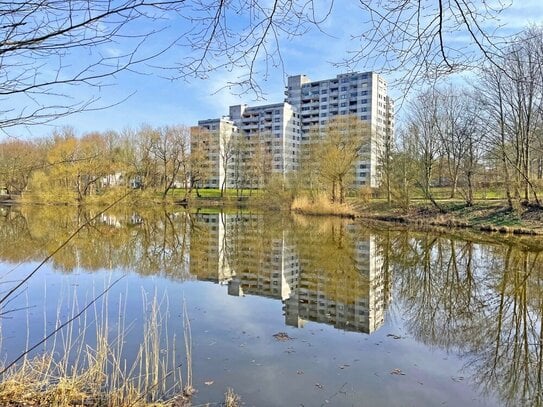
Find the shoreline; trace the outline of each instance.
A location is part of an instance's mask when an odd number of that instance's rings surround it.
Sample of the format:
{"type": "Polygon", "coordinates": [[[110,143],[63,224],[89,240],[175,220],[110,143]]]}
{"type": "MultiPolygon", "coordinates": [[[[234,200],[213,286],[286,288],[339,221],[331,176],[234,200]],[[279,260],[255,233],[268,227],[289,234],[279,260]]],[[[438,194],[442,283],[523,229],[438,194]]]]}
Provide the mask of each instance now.
{"type": "MultiPolygon", "coordinates": [[[[506,235],[518,235],[543,236],[543,208],[539,208],[520,206],[512,210],[506,207],[504,202],[500,200],[488,200],[480,201],[469,207],[458,201],[446,201],[440,202],[443,210],[439,210],[426,201],[412,202],[407,209],[387,204],[379,199],[363,203],[352,202],[344,205],[331,205],[324,208],[317,205],[310,205],[303,207],[290,207],[286,203],[281,207],[270,206],[249,197],[243,197],[244,199],[212,197],[201,197],[182,201],[173,199],[165,200],[139,200],[123,203],[127,205],[137,207],[148,207],[157,205],[189,208],[218,208],[231,209],[235,208],[283,211],[298,215],[323,217],[330,216],[351,219],[383,222],[391,224],[398,224],[415,227],[429,227],[467,229],[479,232],[488,232],[506,235]]],[[[18,206],[22,205],[43,206],[78,206],[99,207],[109,205],[106,200],[102,202],[72,203],[56,203],[25,200],[12,198],[0,200],[0,206],[18,206]]]]}
{"type": "Polygon", "coordinates": [[[543,236],[543,209],[524,208],[522,207],[516,210],[511,210],[497,202],[483,202],[469,207],[461,206],[441,212],[434,208],[430,208],[426,205],[414,206],[404,213],[399,213],[393,209],[384,212],[379,210],[369,211],[369,213],[358,213],[357,218],[373,220],[410,226],[436,227],[453,229],[467,229],[478,232],[488,232],[506,235],[518,235],[543,236]]]}

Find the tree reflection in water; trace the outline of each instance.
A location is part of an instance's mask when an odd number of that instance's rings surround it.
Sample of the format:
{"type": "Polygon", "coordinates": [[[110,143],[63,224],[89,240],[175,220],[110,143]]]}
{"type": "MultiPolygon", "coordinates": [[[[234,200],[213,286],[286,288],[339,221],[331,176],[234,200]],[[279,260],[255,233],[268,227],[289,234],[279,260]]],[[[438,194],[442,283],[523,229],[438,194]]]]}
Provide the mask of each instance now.
{"type": "Polygon", "coordinates": [[[473,381],[479,385],[482,392],[497,392],[505,405],[516,406],[521,405],[542,406],[542,344],[543,334],[541,321],[542,309],[542,264],[539,249],[509,242],[488,244],[429,234],[412,234],[402,232],[392,246],[391,254],[394,258],[394,275],[398,301],[402,302],[410,332],[420,341],[460,354],[466,360],[466,366],[473,375],[473,381]]]}
{"type": "MultiPolygon", "coordinates": [[[[260,295],[282,301],[286,324],[301,327],[308,320],[332,325],[341,329],[370,333],[382,326],[391,297],[400,309],[410,333],[417,341],[458,354],[464,359],[466,370],[483,393],[497,393],[505,405],[542,406],[543,329],[541,319],[543,311],[543,262],[541,258],[542,245],[521,239],[499,239],[486,235],[466,235],[460,236],[403,230],[374,230],[346,220],[291,217],[278,214],[261,215],[243,212],[200,211],[196,212],[121,208],[106,214],[81,233],[54,257],[52,266],[57,270],[68,273],[80,268],[89,272],[110,269],[128,270],[143,275],[157,275],[181,281],[199,279],[226,285],[229,295],[260,295]]],[[[13,264],[40,260],[53,250],[78,226],[93,216],[93,212],[71,208],[24,207],[3,209],[0,213],[0,261],[13,264]]]]}

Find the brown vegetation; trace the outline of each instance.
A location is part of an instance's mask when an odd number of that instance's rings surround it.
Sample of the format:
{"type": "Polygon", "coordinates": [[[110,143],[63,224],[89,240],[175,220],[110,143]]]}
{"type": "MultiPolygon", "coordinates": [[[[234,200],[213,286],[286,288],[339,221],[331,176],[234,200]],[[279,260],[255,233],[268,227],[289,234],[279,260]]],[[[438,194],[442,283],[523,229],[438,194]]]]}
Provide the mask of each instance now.
{"type": "Polygon", "coordinates": [[[331,216],[354,217],[356,213],[352,206],[347,203],[332,202],[325,194],[320,194],[313,198],[305,196],[296,197],[293,201],[291,206],[291,210],[296,213],[308,215],[331,216]]]}

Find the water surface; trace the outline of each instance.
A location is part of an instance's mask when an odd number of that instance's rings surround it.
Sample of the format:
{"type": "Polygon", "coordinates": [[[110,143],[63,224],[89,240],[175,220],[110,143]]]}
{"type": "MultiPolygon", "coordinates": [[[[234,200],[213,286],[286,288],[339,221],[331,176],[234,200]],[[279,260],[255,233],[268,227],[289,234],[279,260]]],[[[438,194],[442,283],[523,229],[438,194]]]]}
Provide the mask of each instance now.
{"type": "MultiPolygon", "coordinates": [[[[122,355],[129,360],[137,353],[150,317],[156,315],[156,337],[166,365],[180,365],[186,380],[186,353],[184,345],[183,311],[188,313],[192,338],[192,381],[197,391],[194,403],[219,402],[227,388],[233,388],[248,406],[437,406],[542,406],[542,263],[540,257],[542,245],[532,239],[502,239],[486,235],[473,236],[376,228],[352,221],[245,212],[139,210],[123,208],[100,215],[48,261],[3,307],[1,359],[8,363],[107,289],[108,293],[65,330],[56,342],[47,341],[32,354],[54,350],[59,357],[72,336],[94,345],[97,327],[116,339],[122,333],[122,355]]],[[[0,289],[5,293],[63,243],[71,233],[99,212],[64,208],[3,208],[0,213],[0,289]]]]}

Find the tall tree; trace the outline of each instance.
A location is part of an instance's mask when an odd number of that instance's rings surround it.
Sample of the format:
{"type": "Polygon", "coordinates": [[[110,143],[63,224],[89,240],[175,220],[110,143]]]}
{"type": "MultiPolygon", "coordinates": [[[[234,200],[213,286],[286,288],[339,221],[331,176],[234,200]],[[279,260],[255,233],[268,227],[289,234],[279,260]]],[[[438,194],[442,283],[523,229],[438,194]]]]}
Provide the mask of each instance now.
{"type": "Polygon", "coordinates": [[[6,188],[9,195],[15,194],[19,195],[26,190],[33,171],[44,166],[44,159],[43,155],[39,149],[38,143],[20,140],[8,140],[0,144],[0,187],[6,188]]]}
{"type": "Polygon", "coordinates": [[[190,163],[189,153],[190,149],[190,135],[187,127],[180,126],[174,127],[163,127],[155,130],[153,133],[151,149],[153,159],[157,161],[157,167],[160,186],[163,198],[166,198],[168,193],[178,181],[185,185],[188,181],[186,177],[190,163]]]}
{"type": "Polygon", "coordinates": [[[355,116],[338,116],[329,121],[325,126],[312,129],[309,142],[303,149],[307,150],[303,153],[304,159],[301,166],[310,166],[316,173],[320,182],[326,185],[332,202],[344,203],[347,189],[351,187],[355,176],[355,164],[364,158],[362,154],[364,147],[368,148],[371,140],[371,128],[355,116]],[[313,158],[319,159],[313,162],[313,158]]]}
{"type": "Polygon", "coordinates": [[[407,134],[410,140],[411,149],[415,152],[419,166],[419,174],[417,178],[417,183],[423,193],[425,198],[431,201],[434,206],[441,210],[441,208],[434,198],[432,192],[432,180],[437,160],[441,153],[441,144],[439,140],[438,113],[439,100],[437,92],[433,89],[428,89],[418,94],[412,102],[410,106],[408,122],[409,124],[409,130],[407,134]]]}
{"type": "Polygon", "coordinates": [[[490,120],[489,142],[491,146],[499,155],[504,172],[506,190],[510,208],[512,205],[512,195],[528,202],[533,198],[535,204],[541,204],[534,179],[538,177],[532,168],[534,153],[537,157],[537,148],[542,126],[543,73],[540,57],[543,38],[543,28],[534,26],[519,36],[515,40],[501,55],[502,61],[505,71],[492,66],[482,67],[481,84],[477,89],[486,113],[490,120]],[[510,191],[511,182],[514,190],[510,191]]]}

